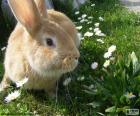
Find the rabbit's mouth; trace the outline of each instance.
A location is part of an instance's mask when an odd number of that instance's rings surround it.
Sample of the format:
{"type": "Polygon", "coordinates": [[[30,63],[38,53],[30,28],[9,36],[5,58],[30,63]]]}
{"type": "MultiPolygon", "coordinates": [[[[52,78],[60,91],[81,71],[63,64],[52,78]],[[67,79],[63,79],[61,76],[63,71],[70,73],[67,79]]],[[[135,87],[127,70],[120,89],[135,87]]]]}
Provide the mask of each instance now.
{"type": "Polygon", "coordinates": [[[73,71],[77,66],[78,64],[78,59],[72,59],[70,60],[64,59],[62,65],[62,71],[65,73],[73,71]]]}

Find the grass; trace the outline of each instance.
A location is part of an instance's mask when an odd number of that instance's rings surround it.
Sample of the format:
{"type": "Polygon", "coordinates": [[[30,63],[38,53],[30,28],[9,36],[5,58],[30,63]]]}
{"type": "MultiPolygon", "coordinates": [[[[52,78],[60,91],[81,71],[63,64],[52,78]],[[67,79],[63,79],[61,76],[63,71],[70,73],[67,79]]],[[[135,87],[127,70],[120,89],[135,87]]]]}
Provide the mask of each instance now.
{"type": "MultiPolygon", "coordinates": [[[[91,0],[91,4],[89,1],[86,5],[81,6],[79,15],[74,15],[71,17],[77,26],[83,26],[82,30],[80,30],[83,36],[85,32],[89,31],[89,27],[94,27],[94,22],[100,22],[100,28],[106,35],[103,40],[106,43],[102,44],[95,40],[101,38],[97,36],[87,37],[81,41],[81,45],[80,50],[81,56],[79,65],[75,71],[70,74],[67,74],[63,76],[59,83],[58,97],[57,101],[48,97],[43,91],[30,91],[22,90],[21,97],[12,102],[7,104],[3,101],[5,96],[16,88],[10,87],[7,91],[0,93],[0,114],[12,114],[31,115],[36,113],[41,115],[45,114],[50,115],[68,115],[87,116],[91,115],[97,116],[102,114],[109,115],[118,115],[122,116],[125,115],[125,109],[130,108],[139,108],[140,100],[140,87],[139,62],[134,63],[134,58],[129,57],[133,50],[134,51],[139,60],[140,48],[140,16],[129,12],[119,4],[118,0],[91,0]],[[110,45],[116,45],[117,49],[113,55],[115,59],[108,68],[103,68],[103,64],[105,60],[103,56],[107,49],[110,45]],[[82,14],[86,14],[93,17],[92,24],[88,25],[85,23],[80,23],[78,19],[82,14]],[[67,86],[63,86],[64,78],[72,77],[72,82],[67,86]],[[95,61],[98,62],[99,66],[96,70],[91,69],[91,63],[95,61]],[[131,92],[137,97],[130,99],[125,96],[125,92],[131,92]],[[99,16],[103,16],[104,20],[103,22],[99,21],[99,16]],[[90,85],[94,85],[93,89],[88,88],[90,85]],[[92,3],[96,3],[94,7],[90,7],[92,3]],[[84,76],[84,80],[80,80],[78,79],[84,76]]],[[[2,78],[3,72],[3,66],[0,62],[0,78],[2,78]]]]}

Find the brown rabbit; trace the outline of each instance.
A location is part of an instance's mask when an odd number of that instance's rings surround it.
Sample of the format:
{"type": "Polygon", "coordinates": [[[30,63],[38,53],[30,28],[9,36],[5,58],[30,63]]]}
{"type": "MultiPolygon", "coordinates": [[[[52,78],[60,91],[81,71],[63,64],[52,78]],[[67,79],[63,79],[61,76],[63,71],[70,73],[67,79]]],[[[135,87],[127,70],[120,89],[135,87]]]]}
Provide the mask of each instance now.
{"type": "Polygon", "coordinates": [[[43,89],[47,91],[51,95],[53,95],[55,88],[56,82],[61,76],[63,74],[74,70],[78,63],[78,59],[80,55],[78,49],[79,43],[79,39],[77,36],[77,31],[75,26],[69,18],[62,13],[52,10],[46,10],[45,1],[43,0],[7,0],[18,22],[14,30],[11,34],[9,38],[7,49],[6,51],[4,64],[5,68],[5,73],[2,81],[0,85],[0,89],[3,90],[9,85],[11,81],[15,83],[23,79],[27,76],[29,81],[23,86],[27,89],[43,89]]]}

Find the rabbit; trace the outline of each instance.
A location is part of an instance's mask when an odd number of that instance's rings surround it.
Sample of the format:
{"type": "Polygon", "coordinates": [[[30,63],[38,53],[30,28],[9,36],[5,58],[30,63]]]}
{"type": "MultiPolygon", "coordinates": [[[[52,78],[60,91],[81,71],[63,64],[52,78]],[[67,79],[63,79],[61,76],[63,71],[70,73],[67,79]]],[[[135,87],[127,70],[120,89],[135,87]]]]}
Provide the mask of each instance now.
{"type": "Polygon", "coordinates": [[[53,96],[55,93],[56,83],[60,78],[64,74],[72,71],[77,67],[80,54],[78,49],[80,44],[78,36],[77,37],[78,32],[73,22],[64,14],[54,10],[47,10],[44,0],[8,0],[8,3],[14,15],[18,22],[15,28],[11,34],[9,38],[4,61],[5,72],[2,81],[0,85],[0,90],[4,90],[9,86],[11,82],[15,83],[27,77],[28,79],[27,83],[25,83],[23,87],[26,89],[44,90],[47,91],[50,96],[53,96]]]}

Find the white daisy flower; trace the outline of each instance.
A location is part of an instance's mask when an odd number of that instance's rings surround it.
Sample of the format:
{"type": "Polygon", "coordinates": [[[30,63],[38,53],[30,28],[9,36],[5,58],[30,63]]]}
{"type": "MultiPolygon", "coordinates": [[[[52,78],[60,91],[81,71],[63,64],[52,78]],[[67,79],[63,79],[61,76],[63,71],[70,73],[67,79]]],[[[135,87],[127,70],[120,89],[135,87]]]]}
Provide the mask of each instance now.
{"type": "Polygon", "coordinates": [[[128,92],[124,95],[128,98],[131,99],[136,97],[132,92],[128,92]]]}
{"type": "Polygon", "coordinates": [[[107,36],[105,34],[101,32],[101,33],[98,34],[98,36],[103,37],[107,36]]]}
{"type": "Polygon", "coordinates": [[[95,35],[98,36],[102,37],[107,36],[105,34],[100,31],[102,30],[99,30],[95,32],[95,35]]]}
{"type": "Polygon", "coordinates": [[[93,84],[92,84],[87,88],[92,89],[95,87],[93,84]]]}
{"type": "Polygon", "coordinates": [[[95,32],[95,35],[98,36],[102,33],[101,30],[99,30],[95,32]]]}
{"type": "Polygon", "coordinates": [[[109,58],[113,55],[112,54],[111,52],[107,52],[104,54],[104,58],[109,58]]]}
{"type": "Polygon", "coordinates": [[[81,30],[82,28],[82,26],[78,26],[77,28],[76,26],[76,29],[81,30]]]}
{"type": "Polygon", "coordinates": [[[110,60],[106,60],[103,65],[106,69],[110,64],[110,60]]]}
{"type": "Polygon", "coordinates": [[[64,86],[68,86],[71,81],[71,78],[68,78],[64,80],[63,84],[64,86]]]}
{"type": "Polygon", "coordinates": [[[88,15],[84,14],[81,16],[83,19],[87,17],[87,16],[88,15]]]}
{"type": "Polygon", "coordinates": [[[77,15],[81,12],[77,11],[76,10],[75,15],[77,15]]]}
{"type": "Polygon", "coordinates": [[[88,21],[87,24],[91,24],[92,22],[93,21],[88,21]]]}
{"type": "Polygon", "coordinates": [[[95,27],[99,27],[100,23],[95,23],[95,25],[94,23],[95,27]]]}
{"type": "Polygon", "coordinates": [[[135,52],[133,51],[130,56],[132,60],[132,62],[134,65],[138,63],[138,58],[136,56],[135,52]]]}
{"type": "Polygon", "coordinates": [[[93,17],[91,16],[89,16],[88,19],[93,19],[93,17]]]}
{"type": "Polygon", "coordinates": [[[92,28],[91,26],[89,29],[90,31],[94,29],[92,28]]]}
{"type": "Polygon", "coordinates": [[[77,80],[79,81],[83,81],[85,78],[83,75],[82,77],[78,77],[77,80]]]}
{"type": "Polygon", "coordinates": [[[6,50],[6,47],[2,47],[1,50],[2,51],[6,50]]]}
{"type": "Polygon", "coordinates": [[[83,76],[79,79],[82,81],[86,78],[83,76]]]}
{"type": "Polygon", "coordinates": [[[26,82],[27,84],[28,79],[26,76],[24,79],[17,82],[16,83],[17,88],[23,86],[26,82]]]}
{"type": "Polygon", "coordinates": [[[85,18],[85,22],[88,22],[87,18],[86,20],[85,18]]]}
{"type": "Polygon", "coordinates": [[[13,100],[14,100],[19,97],[21,93],[19,91],[15,91],[11,93],[6,97],[5,96],[5,101],[8,103],[12,101],[13,100]]]}
{"type": "Polygon", "coordinates": [[[103,44],[105,42],[101,39],[97,39],[97,42],[99,42],[103,44]]]}
{"type": "Polygon", "coordinates": [[[96,6],[94,5],[96,4],[91,4],[92,7],[96,6]]]}
{"type": "Polygon", "coordinates": [[[78,20],[81,20],[83,18],[79,17],[78,16],[78,20]]]}
{"type": "Polygon", "coordinates": [[[79,23],[84,23],[85,21],[85,19],[83,19],[79,21],[81,22],[79,23]]]}
{"type": "Polygon", "coordinates": [[[98,28],[96,28],[95,27],[94,32],[97,32],[101,30],[98,28]]]}
{"type": "Polygon", "coordinates": [[[40,116],[36,114],[39,114],[37,113],[39,112],[35,111],[32,113],[36,116],[40,116]]]}
{"type": "Polygon", "coordinates": [[[96,62],[94,62],[91,64],[91,68],[94,70],[98,67],[98,63],[96,62]]]}
{"type": "Polygon", "coordinates": [[[93,33],[91,32],[87,32],[83,35],[89,37],[93,36],[93,33]]]}
{"type": "Polygon", "coordinates": [[[108,48],[108,52],[112,52],[111,53],[115,51],[116,49],[116,45],[112,45],[108,48]]]}
{"type": "Polygon", "coordinates": [[[104,20],[100,15],[99,20],[100,21],[104,21],[104,20]]]}

